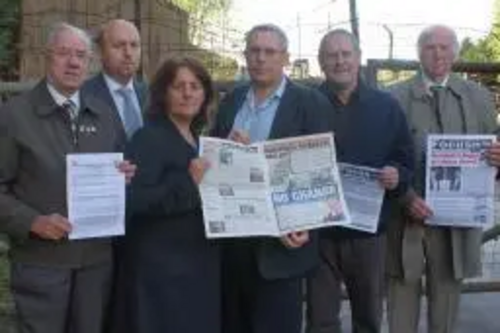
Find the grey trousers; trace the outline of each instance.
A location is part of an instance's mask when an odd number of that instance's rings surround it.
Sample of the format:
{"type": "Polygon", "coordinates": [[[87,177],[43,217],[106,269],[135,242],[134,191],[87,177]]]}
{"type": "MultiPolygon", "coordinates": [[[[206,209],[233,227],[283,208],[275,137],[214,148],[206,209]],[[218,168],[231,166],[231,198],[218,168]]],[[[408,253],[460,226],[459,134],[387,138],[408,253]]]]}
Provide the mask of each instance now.
{"type": "Polygon", "coordinates": [[[385,236],[376,236],[374,237],[333,241],[328,239],[320,241],[320,247],[322,262],[320,266],[307,282],[307,333],[341,333],[341,324],[339,316],[341,307],[341,282],[345,284],[350,301],[352,317],[352,327],[354,333],[379,333],[383,309],[385,262],[385,236]]]}
{"type": "MultiPolygon", "coordinates": [[[[426,227],[420,250],[412,259],[416,261],[410,264],[420,270],[422,277],[425,277],[426,293],[428,305],[427,325],[429,333],[450,333],[454,332],[460,297],[462,281],[455,278],[453,273],[451,247],[451,235],[447,228],[426,227]]],[[[389,281],[388,302],[387,306],[389,327],[390,333],[417,333],[420,314],[420,303],[423,292],[423,279],[401,279],[390,276],[389,281]]]]}
{"type": "Polygon", "coordinates": [[[108,263],[76,269],[64,268],[57,268],[18,263],[11,263],[11,289],[17,312],[19,325],[19,333],[102,333],[104,317],[108,307],[112,273],[112,264],[108,263]]]}

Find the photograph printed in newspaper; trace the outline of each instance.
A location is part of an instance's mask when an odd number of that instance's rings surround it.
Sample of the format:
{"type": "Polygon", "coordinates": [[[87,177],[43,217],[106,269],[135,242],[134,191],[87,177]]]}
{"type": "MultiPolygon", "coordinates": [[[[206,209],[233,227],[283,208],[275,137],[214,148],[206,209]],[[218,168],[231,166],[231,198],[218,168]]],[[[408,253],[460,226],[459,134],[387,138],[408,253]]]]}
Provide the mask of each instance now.
{"type": "Polygon", "coordinates": [[[494,193],[496,169],[488,164],[485,157],[485,151],[497,138],[493,135],[429,135],[428,140],[426,159],[426,183],[425,200],[434,213],[426,222],[432,225],[463,227],[473,227],[482,228],[493,223],[494,215],[494,193]]]}
{"type": "Polygon", "coordinates": [[[205,137],[201,138],[200,155],[208,161],[210,165],[200,186],[206,234],[208,238],[266,236],[280,236],[293,231],[314,229],[332,225],[342,225],[350,223],[349,213],[343,195],[335,154],[334,137],[331,133],[275,140],[248,145],[244,145],[226,140],[205,137]]]}
{"type": "Polygon", "coordinates": [[[373,168],[345,163],[339,163],[340,174],[345,197],[351,218],[351,224],[344,226],[344,227],[360,231],[371,233],[376,233],[379,225],[379,220],[385,193],[385,191],[379,181],[380,170],[373,168]]]}

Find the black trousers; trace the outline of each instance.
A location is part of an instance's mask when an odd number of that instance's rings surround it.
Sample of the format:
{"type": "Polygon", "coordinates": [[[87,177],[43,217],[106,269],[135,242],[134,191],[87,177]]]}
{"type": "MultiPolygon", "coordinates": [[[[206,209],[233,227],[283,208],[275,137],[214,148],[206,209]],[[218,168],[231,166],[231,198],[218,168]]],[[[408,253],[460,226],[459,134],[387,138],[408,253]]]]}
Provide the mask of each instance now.
{"type": "Polygon", "coordinates": [[[19,333],[102,333],[106,311],[108,307],[112,276],[112,264],[108,263],[80,268],[59,268],[17,263],[11,263],[11,289],[18,317],[19,333]]]}
{"type": "Polygon", "coordinates": [[[268,280],[262,277],[259,271],[255,256],[256,244],[250,241],[240,240],[237,244],[233,243],[226,245],[223,252],[223,311],[223,333],[275,333],[279,332],[294,333],[301,333],[303,313],[302,308],[302,279],[298,277],[274,280],[268,280]]]}
{"type": "Polygon", "coordinates": [[[383,308],[385,263],[385,236],[380,236],[365,238],[335,240],[325,239],[320,241],[320,250],[322,261],[321,265],[307,281],[307,333],[342,333],[339,315],[341,308],[342,297],[341,292],[341,283],[345,284],[350,302],[352,318],[352,333],[380,333],[383,308]]]}

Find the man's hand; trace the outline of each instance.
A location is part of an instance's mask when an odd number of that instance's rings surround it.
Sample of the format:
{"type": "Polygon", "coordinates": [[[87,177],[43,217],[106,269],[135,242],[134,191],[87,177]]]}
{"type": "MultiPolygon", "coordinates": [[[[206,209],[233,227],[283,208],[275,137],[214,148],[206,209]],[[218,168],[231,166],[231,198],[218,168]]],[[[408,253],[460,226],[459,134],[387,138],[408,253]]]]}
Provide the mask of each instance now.
{"type": "Polygon", "coordinates": [[[137,166],[133,164],[126,160],[121,162],[117,164],[117,166],[120,172],[121,172],[125,175],[126,183],[129,184],[134,176],[137,169],[137,166]]]}
{"type": "Polygon", "coordinates": [[[381,169],[379,177],[379,181],[382,187],[387,190],[392,190],[396,188],[399,182],[399,174],[398,170],[394,167],[390,166],[386,166],[381,169]]]}
{"type": "Polygon", "coordinates": [[[422,221],[432,216],[433,214],[432,210],[430,208],[423,199],[419,196],[415,196],[410,202],[408,206],[409,211],[413,218],[417,220],[421,220],[422,221]]]}
{"type": "Polygon", "coordinates": [[[189,172],[195,184],[199,185],[201,182],[207,169],[210,167],[209,162],[203,158],[195,158],[197,159],[192,159],[189,166],[189,172]]]}
{"type": "Polygon", "coordinates": [[[39,237],[43,239],[49,240],[53,240],[57,241],[67,237],[71,231],[72,227],[68,220],[64,217],[58,214],[53,214],[49,215],[41,215],[35,218],[31,226],[30,231],[39,237]]]}
{"type": "Polygon", "coordinates": [[[500,142],[494,142],[486,151],[486,157],[490,165],[494,166],[495,167],[500,167],[500,142]]]}
{"type": "Polygon", "coordinates": [[[309,241],[309,232],[307,231],[302,231],[298,232],[294,232],[290,233],[283,237],[281,237],[281,241],[285,247],[290,248],[297,248],[301,247],[306,243],[309,241]]]}
{"type": "Polygon", "coordinates": [[[246,144],[246,145],[250,144],[250,139],[249,134],[244,131],[238,130],[234,130],[229,134],[228,139],[242,144],[246,144]]]}

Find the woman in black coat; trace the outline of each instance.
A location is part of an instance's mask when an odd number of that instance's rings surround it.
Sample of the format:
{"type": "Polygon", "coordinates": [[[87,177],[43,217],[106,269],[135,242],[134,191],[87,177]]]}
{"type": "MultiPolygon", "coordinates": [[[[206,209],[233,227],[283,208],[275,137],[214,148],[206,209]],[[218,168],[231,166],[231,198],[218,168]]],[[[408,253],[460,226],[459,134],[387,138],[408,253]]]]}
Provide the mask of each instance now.
{"type": "Polygon", "coordinates": [[[220,333],[220,307],[219,252],[218,246],[205,238],[200,198],[197,186],[189,170],[197,156],[198,135],[205,121],[206,114],[213,97],[212,83],[209,75],[203,66],[192,58],[177,58],[166,61],[156,74],[151,87],[149,119],[145,126],[135,134],[127,149],[126,157],[138,166],[128,194],[128,220],[126,236],[127,262],[126,261],[129,333],[220,333]]]}

